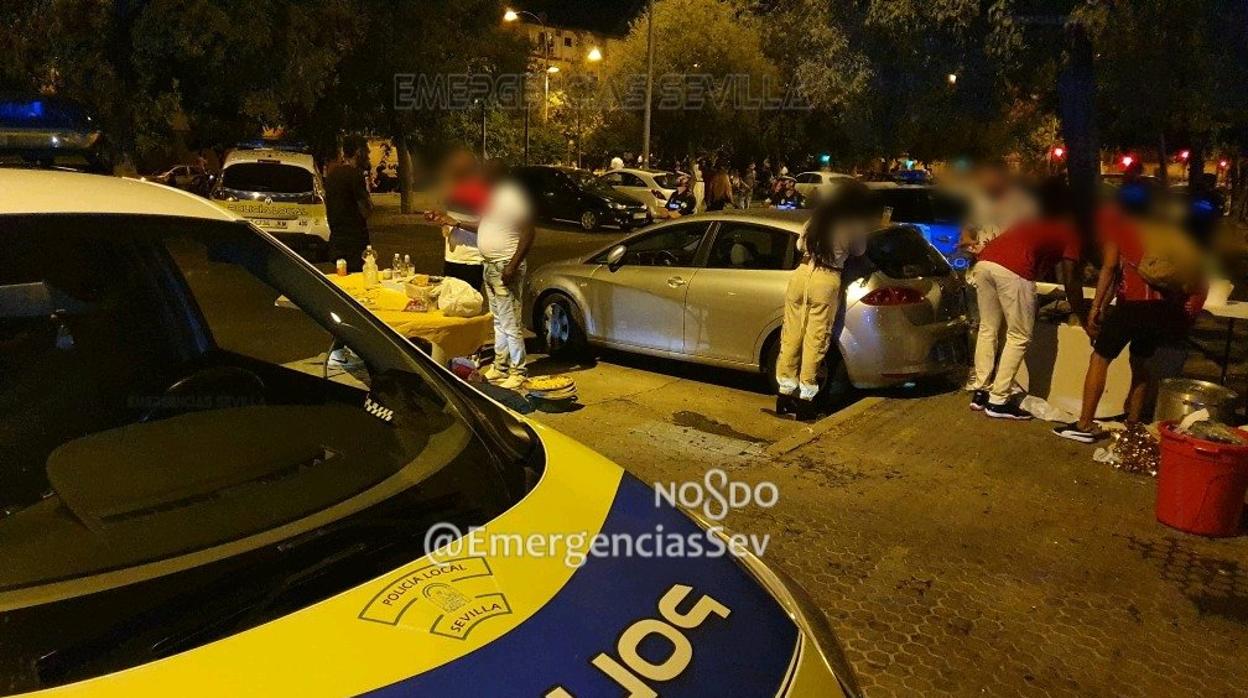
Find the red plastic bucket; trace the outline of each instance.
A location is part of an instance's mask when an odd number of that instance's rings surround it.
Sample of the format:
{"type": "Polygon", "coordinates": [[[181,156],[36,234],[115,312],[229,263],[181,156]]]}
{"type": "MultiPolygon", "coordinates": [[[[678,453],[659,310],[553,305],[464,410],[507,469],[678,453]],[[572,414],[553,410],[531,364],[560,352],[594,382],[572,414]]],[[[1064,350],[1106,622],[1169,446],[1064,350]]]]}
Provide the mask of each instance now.
{"type": "MultiPolygon", "coordinates": [[[[1161,451],[1155,514],[1159,522],[1183,531],[1211,537],[1232,536],[1239,533],[1248,487],[1248,445],[1223,444],[1196,439],[1173,431],[1174,421],[1161,424],[1161,451]]],[[[1240,430],[1240,434],[1248,438],[1248,433],[1240,430]]]]}

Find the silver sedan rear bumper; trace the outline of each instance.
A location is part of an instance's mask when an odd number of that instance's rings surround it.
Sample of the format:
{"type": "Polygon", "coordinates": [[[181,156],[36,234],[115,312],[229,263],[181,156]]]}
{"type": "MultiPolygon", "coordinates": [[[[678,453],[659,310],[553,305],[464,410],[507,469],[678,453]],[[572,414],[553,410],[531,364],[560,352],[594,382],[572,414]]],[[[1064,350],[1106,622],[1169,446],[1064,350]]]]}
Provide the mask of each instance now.
{"type": "Polygon", "coordinates": [[[858,310],[861,315],[856,323],[848,323],[841,337],[842,352],[849,377],[854,386],[861,388],[875,388],[893,386],[921,378],[953,373],[965,369],[969,362],[967,323],[962,317],[916,325],[902,308],[869,308],[858,310]],[[854,326],[870,329],[855,335],[850,329],[854,326]]]}

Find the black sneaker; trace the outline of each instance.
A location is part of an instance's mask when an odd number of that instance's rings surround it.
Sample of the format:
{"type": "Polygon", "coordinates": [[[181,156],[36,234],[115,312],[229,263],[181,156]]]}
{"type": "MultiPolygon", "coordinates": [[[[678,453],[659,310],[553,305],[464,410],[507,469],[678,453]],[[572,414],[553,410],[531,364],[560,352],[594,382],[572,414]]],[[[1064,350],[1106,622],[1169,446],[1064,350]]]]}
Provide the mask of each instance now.
{"type": "Polygon", "coordinates": [[[782,393],[777,395],[775,411],[778,417],[792,419],[796,419],[797,401],[797,397],[793,395],[787,395],[782,393]]]}
{"type": "Polygon", "coordinates": [[[984,390],[974,390],[971,397],[970,409],[974,411],[983,411],[987,405],[989,396],[988,391],[984,390]]]}
{"type": "Polygon", "coordinates": [[[986,415],[991,418],[1006,419],[1025,421],[1034,419],[1033,415],[1020,407],[1020,406],[1012,401],[1002,405],[988,403],[984,410],[986,415]]]}
{"type": "Polygon", "coordinates": [[[1104,434],[1098,430],[1084,430],[1079,427],[1077,422],[1057,426],[1053,429],[1053,433],[1059,437],[1087,444],[1093,443],[1104,434]]]}

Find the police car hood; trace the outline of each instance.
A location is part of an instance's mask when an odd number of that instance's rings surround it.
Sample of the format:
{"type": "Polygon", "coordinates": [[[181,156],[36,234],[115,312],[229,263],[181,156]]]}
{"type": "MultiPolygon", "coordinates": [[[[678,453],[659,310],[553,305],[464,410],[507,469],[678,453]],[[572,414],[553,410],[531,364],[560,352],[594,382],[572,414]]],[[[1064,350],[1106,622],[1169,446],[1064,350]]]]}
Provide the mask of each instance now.
{"type": "Polygon", "coordinates": [[[526,498],[478,531],[372,581],[274,621],[166,659],[46,692],[52,694],[132,695],[166,693],[185,695],[443,695],[576,697],[626,694],[642,683],[666,697],[703,695],[774,696],[792,673],[799,643],[799,629],[783,608],[731,555],[677,555],[670,541],[699,539],[710,550],[712,538],[680,511],[656,500],[655,491],[593,452],[547,429],[537,427],[549,461],[542,480],[526,498]],[[633,554],[585,555],[595,540],[610,553],[611,541],[634,541],[633,554]],[[656,554],[655,540],[668,541],[656,554]]]}

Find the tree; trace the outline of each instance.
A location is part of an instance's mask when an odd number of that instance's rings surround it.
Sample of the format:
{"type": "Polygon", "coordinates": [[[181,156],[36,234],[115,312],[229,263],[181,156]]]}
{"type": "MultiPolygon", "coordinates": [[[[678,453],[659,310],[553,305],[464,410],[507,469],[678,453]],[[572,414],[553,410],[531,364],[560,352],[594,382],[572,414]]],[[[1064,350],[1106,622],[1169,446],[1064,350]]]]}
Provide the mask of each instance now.
{"type": "Polygon", "coordinates": [[[372,130],[389,135],[398,150],[402,211],[412,211],[412,150],[415,145],[431,155],[452,142],[474,142],[462,125],[473,122],[462,113],[480,108],[469,99],[462,99],[449,92],[436,102],[409,109],[396,102],[396,76],[411,75],[435,84],[466,75],[489,76],[518,75],[524,71],[528,53],[525,39],[501,28],[503,9],[499,0],[424,0],[420,2],[397,2],[393,0],[350,0],[354,14],[361,20],[361,40],[349,46],[336,67],[338,78],[308,117],[320,123],[310,127],[321,134],[333,130],[372,130]]]}
{"type": "Polygon", "coordinates": [[[1107,138],[1118,146],[1156,145],[1164,162],[1168,143],[1184,143],[1190,152],[1189,165],[1193,174],[1203,171],[1206,151],[1235,125],[1248,119],[1248,9],[1248,4],[1223,0],[1137,0],[1131,3],[1089,3],[1078,15],[1094,37],[1098,54],[1098,79],[1101,110],[1106,115],[1107,138]]]}
{"type": "MultiPolygon", "coordinates": [[[[652,151],[672,156],[681,156],[702,151],[723,149],[755,137],[761,118],[760,109],[751,104],[779,87],[779,73],[763,51],[763,32],[760,19],[738,0],[658,0],[653,4],[655,41],[652,151]]],[[[639,150],[647,49],[646,15],[636,19],[607,68],[606,83],[615,105],[603,118],[610,127],[632,135],[639,150]]]]}
{"type": "Polygon", "coordinates": [[[105,131],[126,163],[168,148],[175,121],[186,119],[204,142],[222,144],[259,135],[263,126],[300,122],[333,80],[340,49],[360,37],[349,0],[108,0],[27,0],[7,7],[5,20],[14,28],[0,39],[12,59],[2,69],[10,89],[50,91],[81,103],[101,119],[105,131]]]}
{"type": "Polygon", "coordinates": [[[970,0],[867,0],[851,3],[828,0],[779,0],[767,6],[770,32],[767,47],[791,84],[799,88],[814,109],[804,120],[807,144],[819,144],[834,156],[854,160],[907,153],[922,160],[995,153],[1023,136],[1034,124],[1013,123],[1010,117],[1019,114],[1017,90],[1010,88],[1004,68],[1007,58],[1016,46],[1002,2],[981,2],[970,0]]]}

